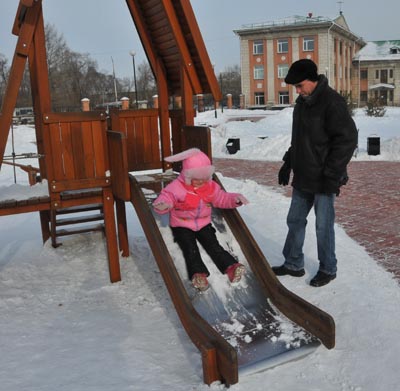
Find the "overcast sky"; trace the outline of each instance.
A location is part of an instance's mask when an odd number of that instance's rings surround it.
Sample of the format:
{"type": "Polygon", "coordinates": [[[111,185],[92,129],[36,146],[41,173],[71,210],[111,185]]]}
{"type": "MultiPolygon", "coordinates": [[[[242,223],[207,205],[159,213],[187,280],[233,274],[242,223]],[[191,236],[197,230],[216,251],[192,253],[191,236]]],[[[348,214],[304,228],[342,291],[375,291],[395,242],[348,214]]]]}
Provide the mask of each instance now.
{"type": "MultiPolygon", "coordinates": [[[[342,2],[334,0],[281,0],[277,1],[263,0],[192,0],[191,2],[211,60],[215,65],[216,73],[222,71],[228,66],[239,65],[239,40],[232,30],[239,29],[245,24],[266,22],[296,15],[307,15],[310,11],[315,16],[336,18],[341,8],[351,31],[367,40],[400,40],[400,31],[398,19],[400,12],[400,0],[385,0],[380,3],[371,3],[364,0],[343,0],[342,2]]],[[[44,16],[45,21],[54,24],[58,32],[63,34],[69,47],[73,50],[82,53],[89,53],[97,62],[101,71],[112,73],[112,56],[117,77],[133,77],[132,57],[128,53],[133,50],[137,53],[135,57],[136,65],[144,61],[145,57],[126,4],[125,0],[70,0],[66,1],[56,0],[43,0],[44,16]]],[[[0,50],[11,62],[17,38],[10,34],[19,0],[0,0],[0,50]]]]}

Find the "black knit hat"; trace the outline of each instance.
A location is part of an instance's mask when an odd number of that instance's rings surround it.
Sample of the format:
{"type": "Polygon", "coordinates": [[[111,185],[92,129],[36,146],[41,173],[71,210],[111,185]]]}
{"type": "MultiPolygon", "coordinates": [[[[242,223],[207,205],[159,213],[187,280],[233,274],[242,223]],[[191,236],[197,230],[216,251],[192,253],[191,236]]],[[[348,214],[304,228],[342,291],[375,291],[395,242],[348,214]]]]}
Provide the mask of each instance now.
{"type": "Polygon", "coordinates": [[[293,63],[289,69],[287,76],[285,78],[285,83],[290,84],[297,84],[307,79],[313,81],[319,80],[318,79],[317,65],[311,60],[307,59],[302,59],[293,63]]]}

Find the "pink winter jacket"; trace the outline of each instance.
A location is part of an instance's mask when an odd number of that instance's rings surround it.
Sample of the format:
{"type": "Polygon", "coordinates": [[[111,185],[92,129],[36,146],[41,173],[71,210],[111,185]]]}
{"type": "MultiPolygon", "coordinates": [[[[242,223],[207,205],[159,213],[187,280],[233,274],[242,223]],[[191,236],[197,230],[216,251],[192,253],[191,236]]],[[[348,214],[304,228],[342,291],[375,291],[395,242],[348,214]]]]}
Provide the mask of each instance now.
{"type": "Polygon", "coordinates": [[[242,205],[236,202],[240,193],[229,193],[224,191],[215,181],[211,180],[207,182],[199,188],[195,189],[193,186],[185,184],[184,180],[181,175],[165,187],[161,192],[159,196],[153,203],[155,211],[160,214],[165,214],[170,212],[170,217],[169,222],[171,227],[182,227],[197,231],[212,222],[211,219],[212,206],[225,209],[234,208],[242,205]],[[157,209],[156,205],[161,202],[167,204],[169,208],[162,210],[157,209]]]}

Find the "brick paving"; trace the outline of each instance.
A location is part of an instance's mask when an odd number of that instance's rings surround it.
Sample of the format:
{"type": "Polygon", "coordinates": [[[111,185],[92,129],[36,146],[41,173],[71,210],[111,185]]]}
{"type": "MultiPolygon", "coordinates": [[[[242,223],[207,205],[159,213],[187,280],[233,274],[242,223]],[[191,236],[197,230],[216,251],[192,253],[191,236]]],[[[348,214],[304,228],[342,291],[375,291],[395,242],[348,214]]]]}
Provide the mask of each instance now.
{"type": "MultiPolygon", "coordinates": [[[[340,196],[336,199],[336,222],[344,228],[348,235],[364,247],[368,253],[400,281],[400,162],[383,162],[363,161],[363,162],[350,162],[348,169],[350,180],[347,186],[342,187],[340,196]]],[[[277,184],[277,175],[282,162],[272,162],[229,159],[213,159],[216,170],[221,172],[224,176],[241,179],[251,179],[262,185],[270,186],[276,190],[290,197],[291,193],[291,186],[282,187],[277,184]]]]}

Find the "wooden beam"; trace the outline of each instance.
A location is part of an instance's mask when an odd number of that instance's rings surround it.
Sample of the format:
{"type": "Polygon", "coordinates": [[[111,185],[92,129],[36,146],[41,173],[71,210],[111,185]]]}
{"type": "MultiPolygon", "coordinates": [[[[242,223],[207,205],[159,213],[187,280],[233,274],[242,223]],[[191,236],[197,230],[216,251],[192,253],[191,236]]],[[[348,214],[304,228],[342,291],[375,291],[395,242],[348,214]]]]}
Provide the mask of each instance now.
{"type": "Polygon", "coordinates": [[[117,241],[115,221],[114,206],[114,200],[111,189],[104,188],[103,192],[104,224],[106,237],[109,268],[110,281],[114,283],[121,280],[121,276],[119,260],[118,246],[117,241]]]}
{"type": "Polygon", "coordinates": [[[31,7],[26,9],[26,13],[22,23],[11,67],[8,81],[3,99],[2,114],[0,118],[0,168],[3,161],[4,153],[12,121],[13,113],[17,100],[19,90],[23,76],[28,55],[32,42],[38,19],[42,11],[41,4],[41,0],[39,0],[31,7]]]}
{"type": "Polygon", "coordinates": [[[169,113],[168,107],[169,105],[168,87],[166,78],[162,68],[161,59],[157,63],[156,75],[158,75],[157,82],[159,105],[159,119],[161,139],[161,156],[164,169],[170,168],[171,167],[168,163],[164,162],[164,157],[170,156],[171,152],[170,132],[169,113]]]}
{"type": "Polygon", "coordinates": [[[179,50],[182,60],[182,64],[186,71],[195,94],[203,93],[202,87],[200,82],[188,48],[186,40],[183,33],[178,19],[176,13],[176,11],[171,1],[172,0],[161,0],[175,39],[176,44],[179,50]]]}
{"type": "Polygon", "coordinates": [[[126,0],[127,5],[129,10],[131,14],[132,19],[135,25],[140,38],[142,44],[148,59],[154,75],[156,75],[157,63],[157,57],[156,52],[152,43],[150,39],[150,35],[147,29],[144,19],[143,15],[138,5],[137,1],[131,0],[126,0]]]}
{"type": "Polygon", "coordinates": [[[207,78],[214,100],[217,102],[222,100],[222,94],[216,77],[207,51],[196,19],[191,5],[189,0],[180,0],[181,6],[187,21],[187,22],[190,27],[192,36],[194,42],[207,78]]]}
{"type": "Polygon", "coordinates": [[[193,92],[186,69],[182,67],[181,77],[182,93],[181,98],[182,96],[182,106],[184,118],[184,125],[194,126],[194,120],[193,97],[193,92]]]}
{"type": "MultiPolygon", "coordinates": [[[[50,87],[46,54],[45,33],[43,17],[43,13],[40,12],[33,39],[33,44],[29,53],[29,63],[32,98],[35,116],[35,130],[36,134],[37,150],[40,155],[44,155],[43,134],[43,127],[42,114],[51,110],[50,87]]],[[[42,179],[43,178],[47,178],[46,165],[44,159],[39,159],[39,166],[42,179]]]]}
{"type": "Polygon", "coordinates": [[[129,246],[127,226],[126,213],[125,201],[115,198],[116,209],[117,219],[118,237],[119,249],[123,257],[128,257],[130,253],[129,250],[129,246]]]}
{"type": "Polygon", "coordinates": [[[4,216],[13,214],[26,213],[32,212],[50,210],[50,196],[42,196],[40,197],[34,197],[24,200],[8,200],[0,202],[0,216],[4,216]]]}
{"type": "Polygon", "coordinates": [[[26,7],[32,7],[36,0],[20,0],[20,4],[26,7]]]}

